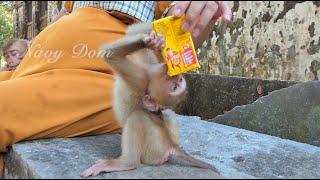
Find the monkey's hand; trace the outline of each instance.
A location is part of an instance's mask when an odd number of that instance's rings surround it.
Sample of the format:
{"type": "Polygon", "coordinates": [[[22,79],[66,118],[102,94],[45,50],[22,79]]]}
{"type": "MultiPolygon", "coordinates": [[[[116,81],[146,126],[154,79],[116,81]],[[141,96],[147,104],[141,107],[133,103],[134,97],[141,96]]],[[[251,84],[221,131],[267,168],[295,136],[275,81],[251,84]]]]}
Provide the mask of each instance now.
{"type": "Polygon", "coordinates": [[[161,111],[164,118],[169,120],[174,119],[176,119],[176,114],[173,110],[169,109],[165,109],[161,111]]]}
{"type": "Polygon", "coordinates": [[[143,35],[143,41],[146,47],[157,51],[162,49],[164,46],[164,38],[163,36],[159,36],[153,31],[151,31],[143,35]]]}

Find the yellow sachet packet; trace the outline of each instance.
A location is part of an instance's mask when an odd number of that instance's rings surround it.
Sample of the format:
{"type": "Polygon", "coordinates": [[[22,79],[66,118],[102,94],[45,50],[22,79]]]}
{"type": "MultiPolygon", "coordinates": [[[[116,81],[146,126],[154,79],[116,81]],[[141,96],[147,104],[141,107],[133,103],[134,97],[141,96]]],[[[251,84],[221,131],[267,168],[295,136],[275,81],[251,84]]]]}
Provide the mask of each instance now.
{"type": "Polygon", "coordinates": [[[184,17],[176,18],[170,16],[152,22],[153,28],[157,35],[161,35],[164,37],[164,41],[165,45],[161,53],[166,62],[168,66],[168,75],[172,76],[180,74],[200,67],[190,32],[183,32],[181,29],[184,17]]]}

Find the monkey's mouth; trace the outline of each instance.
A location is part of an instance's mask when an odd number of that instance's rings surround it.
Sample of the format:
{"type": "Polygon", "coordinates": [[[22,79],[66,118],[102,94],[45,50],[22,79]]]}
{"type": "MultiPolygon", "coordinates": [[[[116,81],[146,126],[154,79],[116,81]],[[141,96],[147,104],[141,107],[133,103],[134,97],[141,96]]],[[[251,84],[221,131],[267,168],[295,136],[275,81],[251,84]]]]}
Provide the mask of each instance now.
{"type": "Polygon", "coordinates": [[[6,67],[10,70],[17,69],[15,68],[19,65],[18,64],[16,65],[8,65],[7,63],[6,67]]]}
{"type": "Polygon", "coordinates": [[[179,78],[178,82],[175,82],[173,88],[173,92],[169,93],[171,96],[178,96],[184,93],[185,93],[186,89],[186,82],[184,78],[179,78]]]}

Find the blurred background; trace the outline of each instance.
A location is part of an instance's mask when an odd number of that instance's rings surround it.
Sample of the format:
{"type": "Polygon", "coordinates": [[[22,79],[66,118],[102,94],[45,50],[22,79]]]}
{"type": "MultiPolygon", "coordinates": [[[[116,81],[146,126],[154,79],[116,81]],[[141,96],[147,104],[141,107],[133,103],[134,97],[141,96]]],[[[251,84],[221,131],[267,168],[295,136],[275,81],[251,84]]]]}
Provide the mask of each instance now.
{"type": "MultiPolygon", "coordinates": [[[[196,71],[200,73],[231,76],[252,77],[273,80],[289,80],[300,81],[319,80],[320,74],[320,1],[233,1],[233,22],[227,25],[217,22],[215,26],[215,30],[210,37],[198,51],[199,58],[201,61],[201,68],[196,71]]],[[[59,12],[65,1],[2,1],[0,4],[0,21],[1,25],[0,32],[0,46],[7,39],[13,37],[31,39],[44,29],[51,20],[59,12]]]]}
{"type": "MultiPolygon", "coordinates": [[[[1,1],[0,4],[0,47],[2,47],[2,46],[7,40],[12,38],[14,33],[13,26],[13,2],[11,1],[1,1]]],[[[0,66],[2,66],[4,65],[4,61],[2,56],[1,55],[0,62],[0,66]]],[[[2,55],[2,52],[1,53],[2,55]]]]}

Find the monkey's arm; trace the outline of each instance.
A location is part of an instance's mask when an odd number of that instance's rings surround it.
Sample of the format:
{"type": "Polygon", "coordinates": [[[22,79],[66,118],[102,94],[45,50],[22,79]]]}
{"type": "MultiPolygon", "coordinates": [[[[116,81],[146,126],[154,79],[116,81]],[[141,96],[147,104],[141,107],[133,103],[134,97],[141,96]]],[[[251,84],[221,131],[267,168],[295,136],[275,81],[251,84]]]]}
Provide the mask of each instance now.
{"type": "Polygon", "coordinates": [[[101,48],[105,51],[105,56],[104,56],[107,61],[120,61],[126,56],[131,53],[140,49],[141,49],[145,48],[145,44],[143,40],[144,36],[143,34],[137,34],[139,35],[131,36],[126,36],[114,42],[105,45],[101,48]]]}
{"type": "Polygon", "coordinates": [[[179,144],[179,140],[178,127],[179,126],[178,122],[176,118],[176,114],[173,110],[169,109],[164,109],[166,110],[162,110],[162,114],[164,122],[166,126],[170,131],[172,138],[174,142],[174,143],[179,144]]]}
{"type": "MultiPolygon", "coordinates": [[[[143,40],[144,36],[141,34],[134,36],[126,36],[112,43],[104,45],[102,48],[105,51],[104,58],[112,67],[128,84],[134,88],[138,88],[138,90],[144,90],[146,84],[145,80],[147,75],[143,67],[139,65],[139,63],[133,61],[126,56],[138,50],[145,48],[145,45],[143,40]]],[[[144,57],[141,57],[141,61],[144,57]]]]}
{"type": "Polygon", "coordinates": [[[162,36],[157,36],[154,31],[149,28],[148,24],[142,23],[140,29],[138,27],[139,24],[130,27],[129,32],[138,32],[133,35],[128,34],[124,37],[112,43],[103,46],[104,53],[104,58],[110,63],[113,68],[129,85],[144,91],[145,92],[148,81],[148,75],[146,71],[146,66],[147,62],[151,62],[154,57],[150,57],[150,52],[146,51],[146,47],[147,48],[159,51],[163,48],[163,44],[164,40],[162,36]]]}

